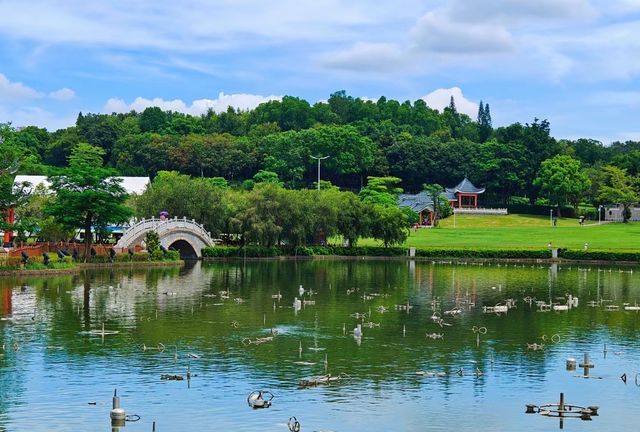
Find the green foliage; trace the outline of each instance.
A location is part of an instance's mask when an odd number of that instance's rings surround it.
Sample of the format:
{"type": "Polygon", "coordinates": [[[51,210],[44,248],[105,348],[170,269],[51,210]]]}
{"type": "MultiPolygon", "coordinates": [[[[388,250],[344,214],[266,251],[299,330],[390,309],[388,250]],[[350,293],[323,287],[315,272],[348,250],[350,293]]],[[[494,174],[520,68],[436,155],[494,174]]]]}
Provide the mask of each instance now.
{"type": "Polygon", "coordinates": [[[533,249],[484,249],[480,248],[466,249],[416,249],[416,256],[431,258],[443,258],[498,259],[547,259],[551,258],[551,252],[547,249],[531,250],[533,249]]]}
{"type": "Polygon", "coordinates": [[[155,231],[148,231],[145,236],[145,240],[146,248],[148,252],[153,253],[160,250],[160,239],[158,233],[155,231]]]}
{"type": "Polygon", "coordinates": [[[91,243],[91,226],[104,226],[110,223],[121,223],[127,221],[132,214],[131,210],[123,205],[127,196],[124,189],[117,178],[113,177],[114,172],[102,166],[102,158],[105,152],[100,148],[91,146],[87,144],[79,144],[73,150],[69,160],[69,167],[63,170],[62,174],[50,177],[51,189],[56,193],[56,200],[47,206],[47,212],[60,224],[66,229],[84,228],[85,236],[85,251],[88,251],[91,243]]]}
{"type": "Polygon", "coordinates": [[[281,186],[285,185],[280,180],[277,173],[270,171],[260,170],[255,174],[253,178],[256,183],[266,183],[281,186]]]}
{"type": "MultiPolygon", "coordinates": [[[[444,193],[444,189],[441,185],[437,184],[433,184],[429,185],[426,184],[422,186],[424,190],[432,201],[433,221],[433,226],[436,227],[438,226],[439,219],[443,211],[447,212],[449,207],[448,200],[443,194],[444,193]]],[[[443,216],[448,215],[448,213],[443,216]]]]}
{"type": "MultiPolygon", "coordinates": [[[[399,256],[408,256],[409,249],[405,247],[354,247],[324,246],[312,246],[297,248],[275,247],[268,248],[260,247],[234,247],[215,246],[203,249],[202,253],[204,258],[230,258],[255,257],[298,256],[321,256],[325,255],[342,256],[384,256],[388,257],[399,256]]],[[[416,248],[416,257],[440,259],[441,258],[510,259],[551,259],[551,252],[547,249],[532,250],[528,249],[460,249],[416,248]]]]}
{"type": "Polygon", "coordinates": [[[389,207],[397,206],[399,193],[402,193],[402,189],[396,186],[401,182],[401,179],[394,177],[377,177],[369,176],[367,179],[367,186],[362,189],[359,194],[361,200],[366,203],[389,207]]]}
{"type": "Polygon", "coordinates": [[[575,209],[582,198],[589,189],[592,184],[586,174],[582,171],[580,162],[577,160],[565,155],[557,155],[552,158],[543,161],[537,177],[533,183],[540,188],[542,193],[546,194],[549,198],[552,204],[561,207],[570,202],[575,209]]]}
{"type": "MultiPolygon", "coordinates": [[[[401,178],[401,182],[394,185],[412,193],[420,192],[424,183],[451,186],[465,176],[488,189],[482,203],[506,205],[512,195],[526,197],[535,204],[543,183],[533,184],[544,161],[559,155],[574,157],[585,165],[592,185],[584,197],[598,205],[601,182],[597,175],[602,165],[610,164],[626,170],[631,177],[640,173],[640,141],[614,142],[610,147],[588,138],[557,141],[550,135],[549,121],[536,119],[531,123],[516,123],[493,130],[489,105],[480,103],[476,122],[458,111],[454,99],[441,113],[427,106],[424,101],[398,101],[381,97],[376,101],[354,98],[342,90],[332,93],[327,102],[319,102],[311,106],[306,100],[287,95],[279,101],[269,101],[249,111],[241,111],[231,107],[221,114],[210,110],[200,117],[151,107],[139,113],[80,114],[74,126],[52,132],[31,125],[18,130],[7,124],[0,125],[0,134],[6,146],[0,145],[0,173],[16,159],[20,161],[20,174],[57,174],[51,169],[67,166],[72,149],[82,142],[104,149],[103,166],[115,168],[120,175],[155,176],[162,171],[173,171],[194,176],[225,178],[232,187],[242,184],[245,191],[253,188],[253,178],[260,170],[276,173],[280,181],[288,187],[301,188],[311,186],[316,179],[316,163],[310,155],[330,155],[329,159],[322,162],[322,178],[343,189],[359,190],[367,176],[401,178]]],[[[0,182],[0,200],[9,201],[7,185],[6,175],[0,182]]],[[[578,198],[559,197],[575,206],[578,198]]]]}
{"type": "Polygon", "coordinates": [[[375,222],[371,228],[371,235],[377,240],[382,241],[385,248],[395,244],[401,244],[407,239],[409,232],[408,225],[409,225],[407,216],[402,210],[396,207],[388,207],[377,205],[374,208],[374,218],[375,222]]]}
{"type": "Polygon", "coordinates": [[[245,247],[231,246],[215,246],[202,249],[202,253],[204,258],[232,258],[253,257],[301,256],[323,256],[327,255],[340,256],[407,256],[407,248],[359,247],[317,246],[310,246],[293,248],[291,247],[265,247],[249,246],[245,247]]]}
{"type": "Polygon", "coordinates": [[[570,260],[601,261],[605,261],[636,262],[640,262],[640,252],[603,251],[593,250],[573,250],[561,249],[559,252],[559,257],[570,260]]]}
{"type": "Polygon", "coordinates": [[[619,205],[623,205],[623,220],[626,224],[630,215],[630,207],[634,204],[640,201],[640,194],[638,180],[631,177],[627,174],[625,170],[612,166],[607,166],[602,169],[604,178],[604,182],[601,186],[598,194],[598,198],[601,202],[619,205]]]}

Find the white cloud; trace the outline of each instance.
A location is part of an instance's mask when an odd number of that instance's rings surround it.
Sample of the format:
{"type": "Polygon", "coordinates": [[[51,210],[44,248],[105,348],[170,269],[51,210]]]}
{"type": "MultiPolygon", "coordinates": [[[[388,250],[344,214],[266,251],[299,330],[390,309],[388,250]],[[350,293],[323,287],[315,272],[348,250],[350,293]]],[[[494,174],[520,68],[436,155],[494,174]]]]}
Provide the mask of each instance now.
{"type": "Polygon", "coordinates": [[[68,101],[74,99],[76,96],[75,92],[71,89],[65,87],[55,91],[49,93],[49,98],[60,101],[68,101]]]}
{"type": "Polygon", "coordinates": [[[46,128],[50,131],[54,131],[58,129],[69,127],[74,125],[77,117],[77,112],[67,113],[51,112],[39,107],[26,107],[18,109],[9,109],[8,107],[0,106],[0,123],[7,122],[11,122],[14,127],[21,127],[33,125],[46,128]]]}
{"type": "Polygon", "coordinates": [[[607,106],[640,106],[640,91],[603,91],[595,94],[588,98],[589,102],[596,105],[607,106]]]}
{"type": "Polygon", "coordinates": [[[437,109],[441,111],[449,105],[451,96],[453,96],[458,112],[469,115],[472,119],[476,118],[478,110],[478,104],[465,98],[460,87],[453,87],[448,89],[444,88],[438,89],[422,97],[429,107],[437,109]]]}
{"type": "Polygon", "coordinates": [[[67,0],[63,3],[51,0],[4,0],[0,6],[3,22],[0,31],[7,38],[52,44],[97,45],[126,48],[152,48],[173,50],[182,52],[215,50],[244,45],[251,47],[281,41],[326,40],[341,40],[354,33],[353,27],[371,25],[382,22],[390,15],[405,16],[410,12],[391,4],[373,4],[365,0],[317,0],[309,3],[296,0],[281,0],[270,2],[259,0],[186,0],[179,2],[165,2],[153,0],[128,1],[125,9],[119,0],[104,0],[96,3],[83,0],[67,0]]]}
{"type": "Polygon", "coordinates": [[[411,32],[413,44],[416,49],[441,53],[462,54],[496,52],[506,52],[513,50],[513,43],[510,33],[504,28],[498,25],[477,23],[459,22],[452,21],[446,13],[430,12],[420,18],[411,32]]]}
{"type": "Polygon", "coordinates": [[[510,0],[452,0],[449,10],[450,16],[457,20],[474,21],[496,21],[508,23],[525,20],[563,20],[590,19],[596,17],[598,13],[588,0],[536,0],[532,1],[510,0]]]}
{"type": "Polygon", "coordinates": [[[370,43],[358,42],[348,49],[334,53],[326,54],[322,55],[319,59],[321,64],[328,67],[355,71],[378,72],[385,72],[407,67],[407,59],[406,54],[399,45],[388,43],[370,43]]]}
{"type": "Polygon", "coordinates": [[[13,101],[19,101],[39,98],[43,95],[32,88],[27,86],[20,82],[11,82],[4,74],[0,73],[0,102],[13,101]]]}
{"type": "Polygon", "coordinates": [[[124,100],[116,98],[112,98],[107,101],[103,108],[103,112],[111,113],[114,112],[128,112],[132,110],[140,112],[149,107],[158,107],[164,110],[170,110],[195,115],[205,114],[210,108],[216,112],[221,112],[226,110],[230,106],[238,109],[245,110],[254,108],[260,104],[272,100],[281,100],[282,96],[270,95],[272,96],[266,96],[250,94],[235,94],[227,95],[221,92],[217,99],[200,99],[192,101],[191,105],[188,105],[183,101],[179,99],[169,100],[165,100],[161,98],[148,99],[141,97],[137,97],[132,103],[128,104],[124,100]]]}

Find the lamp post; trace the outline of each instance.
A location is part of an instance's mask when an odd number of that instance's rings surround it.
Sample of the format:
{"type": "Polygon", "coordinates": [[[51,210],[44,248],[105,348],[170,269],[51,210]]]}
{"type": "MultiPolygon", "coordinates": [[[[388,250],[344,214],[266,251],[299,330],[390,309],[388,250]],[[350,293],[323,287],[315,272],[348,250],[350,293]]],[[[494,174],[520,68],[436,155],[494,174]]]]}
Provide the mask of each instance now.
{"type": "Polygon", "coordinates": [[[601,218],[602,210],[603,206],[601,205],[599,205],[598,210],[598,225],[602,224],[601,223],[601,218]]]}
{"type": "Polygon", "coordinates": [[[553,209],[550,209],[550,224],[552,228],[553,226],[553,209]]]}
{"type": "Polygon", "coordinates": [[[318,193],[320,190],[320,172],[321,160],[323,160],[329,158],[329,156],[309,156],[313,159],[315,159],[318,161],[317,170],[317,185],[318,193]]]}

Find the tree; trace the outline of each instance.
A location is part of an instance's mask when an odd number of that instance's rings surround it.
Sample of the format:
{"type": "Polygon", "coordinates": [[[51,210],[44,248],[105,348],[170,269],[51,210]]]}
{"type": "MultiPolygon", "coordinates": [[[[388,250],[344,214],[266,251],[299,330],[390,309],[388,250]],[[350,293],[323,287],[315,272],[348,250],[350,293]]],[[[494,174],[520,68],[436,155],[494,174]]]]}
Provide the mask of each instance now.
{"type": "Polygon", "coordinates": [[[0,123],[0,228],[6,228],[5,213],[8,209],[18,206],[25,201],[28,195],[28,191],[31,185],[26,182],[19,184],[14,184],[15,176],[24,160],[24,155],[20,148],[16,147],[13,140],[15,136],[15,130],[8,124],[4,124],[0,123]]]}
{"type": "Polygon", "coordinates": [[[122,223],[127,221],[132,214],[131,210],[123,205],[127,195],[118,178],[114,177],[114,171],[103,167],[103,161],[104,149],[81,143],[74,147],[69,158],[69,167],[63,170],[61,174],[50,177],[51,187],[56,195],[56,200],[48,208],[48,212],[63,226],[70,229],[83,228],[85,237],[85,260],[89,251],[92,238],[91,231],[93,226],[103,226],[109,223],[122,223]]]}
{"type": "Polygon", "coordinates": [[[433,226],[437,227],[439,219],[440,213],[440,209],[444,203],[445,204],[448,205],[448,200],[443,195],[444,189],[441,185],[437,184],[423,184],[423,189],[431,200],[432,201],[433,219],[433,226]]]}
{"type": "Polygon", "coordinates": [[[590,190],[591,183],[586,174],[582,171],[580,162],[566,155],[557,155],[552,158],[543,161],[537,177],[533,183],[540,188],[542,193],[548,196],[551,204],[558,206],[558,215],[560,215],[561,207],[570,202],[576,210],[581,198],[590,190]]]}
{"type": "Polygon", "coordinates": [[[623,222],[627,224],[630,213],[630,207],[639,201],[638,181],[629,176],[624,170],[614,166],[606,166],[602,169],[605,178],[604,183],[600,188],[598,195],[599,201],[607,203],[618,204],[623,206],[623,222]]]}
{"type": "Polygon", "coordinates": [[[374,218],[371,229],[371,232],[374,238],[382,241],[385,248],[391,245],[398,244],[402,244],[407,238],[409,233],[407,216],[402,210],[397,207],[387,207],[379,205],[374,205],[374,218]]]}
{"type": "Polygon", "coordinates": [[[478,131],[479,135],[478,137],[480,142],[483,143],[491,136],[492,128],[492,123],[490,111],[489,104],[483,105],[483,101],[480,101],[477,119],[478,131]]]}
{"type": "Polygon", "coordinates": [[[451,96],[449,106],[444,108],[443,112],[444,122],[449,128],[452,137],[457,138],[461,138],[462,119],[460,114],[458,113],[453,96],[451,96]]]}
{"type": "Polygon", "coordinates": [[[367,186],[362,189],[359,194],[360,198],[363,202],[388,207],[395,207],[398,203],[399,194],[402,193],[402,189],[396,186],[401,182],[401,179],[396,177],[376,177],[371,176],[367,177],[368,182],[367,186]]]}

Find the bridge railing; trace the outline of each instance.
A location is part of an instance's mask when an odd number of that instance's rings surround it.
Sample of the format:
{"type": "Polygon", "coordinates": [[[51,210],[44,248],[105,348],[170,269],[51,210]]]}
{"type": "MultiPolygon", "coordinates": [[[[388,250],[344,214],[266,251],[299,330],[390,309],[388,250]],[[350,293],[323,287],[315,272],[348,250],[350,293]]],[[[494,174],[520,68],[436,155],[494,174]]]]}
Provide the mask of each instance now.
{"type": "Polygon", "coordinates": [[[187,228],[197,232],[207,240],[210,244],[214,242],[211,238],[211,234],[206,230],[204,226],[192,219],[191,220],[184,217],[180,219],[176,218],[161,220],[153,217],[150,219],[144,219],[129,227],[124,233],[117,246],[128,243],[149,230],[156,230],[160,235],[161,231],[178,228],[187,228]]]}

